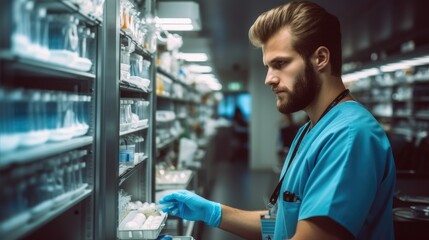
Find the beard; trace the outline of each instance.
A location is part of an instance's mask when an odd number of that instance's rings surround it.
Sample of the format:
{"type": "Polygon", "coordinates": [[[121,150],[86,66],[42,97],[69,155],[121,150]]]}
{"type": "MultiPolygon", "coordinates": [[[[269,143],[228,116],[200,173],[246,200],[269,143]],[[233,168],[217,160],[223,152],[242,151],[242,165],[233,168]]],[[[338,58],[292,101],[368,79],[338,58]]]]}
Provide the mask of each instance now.
{"type": "Polygon", "coordinates": [[[311,63],[306,59],[304,73],[301,73],[298,75],[294,85],[292,91],[288,91],[284,92],[289,96],[286,98],[278,97],[277,101],[278,103],[277,105],[278,111],[284,114],[288,114],[302,110],[306,107],[313,101],[320,89],[320,79],[317,75],[311,63]]]}

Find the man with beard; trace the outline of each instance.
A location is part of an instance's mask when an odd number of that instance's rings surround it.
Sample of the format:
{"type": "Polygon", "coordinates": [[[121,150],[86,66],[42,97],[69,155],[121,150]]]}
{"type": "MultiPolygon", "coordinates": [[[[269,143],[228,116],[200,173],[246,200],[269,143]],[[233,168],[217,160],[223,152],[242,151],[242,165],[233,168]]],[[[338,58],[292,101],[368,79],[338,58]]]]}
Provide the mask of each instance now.
{"type": "Polygon", "coordinates": [[[190,220],[203,221],[211,226],[218,227],[248,239],[260,239],[262,232],[267,237],[266,230],[260,219],[275,219],[273,237],[277,239],[394,239],[392,212],[393,196],[395,185],[395,166],[389,142],[384,131],[370,113],[352,98],[341,79],[341,41],[340,24],[337,18],[316,4],[304,1],[286,3],[260,15],[249,31],[250,42],[263,50],[263,62],[267,69],[265,84],[271,87],[277,98],[277,107],[279,111],[286,114],[302,110],[306,112],[310,121],[303,125],[296,135],[284,164],[280,180],[271,197],[269,205],[275,207],[265,211],[250,211],[240,210],[213,202],[187,191],[173,193],[162,198],[160,203],[171,203],[164,210],[171,214],[190,220]]]}

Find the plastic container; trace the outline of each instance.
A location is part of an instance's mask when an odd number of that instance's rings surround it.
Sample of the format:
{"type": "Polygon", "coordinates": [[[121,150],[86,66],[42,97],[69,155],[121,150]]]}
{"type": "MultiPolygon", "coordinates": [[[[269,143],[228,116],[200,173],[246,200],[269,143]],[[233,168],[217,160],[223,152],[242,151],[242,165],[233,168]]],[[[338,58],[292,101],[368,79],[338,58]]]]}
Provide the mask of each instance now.
{"type": "MultiPolygon", "coordinates": [[[[9,98],[11,92],[7,89],[5,89],[0,86],[0,143],[1,141],[0,148],[0,153],[5,152],[12,151],[18,147],[20,139],[19,135],[15,132],[15,124],[13,120],[14,108],[13,104],[15,104],[13,100],[9,98]]],[[[1,164],[1,159],[0,162],[1,164]]]]}
{"type": "Polygon", "coordinates": [[[130,66],[129,64],[121,63],[120,78],[120,80],[124,80],[126,81],[130,79],[130,66]]]}
{"type": "Polygon", "coordinates": [[[134,113],[138,116],[140,120],[148,119],[149,117],[149,101],[136,100],[134,106],[133,113],[134,113]]]}
{"type": "Polygon", "coordinates": [[[130,58],[130,72],[131,76],[134,76],[143,77],[143,58],[142,56],[133,54],[130,58]]]}
{"type": "Polygon", "coordinates": [[[121,138],[120,142],[119,151],[119,159],[120,163],[125,165],[129,165],[133,166],[134,164],[135,146],[135,142],[128,138],[121,138]]]}
{"type": "Polygon", "coordinates": [[[164,77],[162,78],[163,84],[163,95],[168,96],[170,96],[172,91],[172,84],[173,84],[172,80],[166,77],[164,77]]]}

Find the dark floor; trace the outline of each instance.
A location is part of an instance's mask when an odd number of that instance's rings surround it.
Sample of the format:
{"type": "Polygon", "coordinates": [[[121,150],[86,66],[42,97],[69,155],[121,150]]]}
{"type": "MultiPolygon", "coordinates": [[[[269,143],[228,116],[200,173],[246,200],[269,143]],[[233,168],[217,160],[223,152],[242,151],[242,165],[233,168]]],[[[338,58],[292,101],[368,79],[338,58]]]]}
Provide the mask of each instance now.
{"type": "MultiPolygon", "coordinates": [[[[265,204],[279,177],[272,170],[262,171],[250,171],[247,166],[246,161],[242,160],[243,161],[221,161],[216,166],[215,180],[210,192],[209,195],[210,200],[234,207],[247,210],[262,210],[266,209],[265,204]]],[[[200,236],[195,236],[196,239],[201,240],[229,240],[244,239],[239,237],[218,229],[207,226],[202,226],[200,236]]]]}

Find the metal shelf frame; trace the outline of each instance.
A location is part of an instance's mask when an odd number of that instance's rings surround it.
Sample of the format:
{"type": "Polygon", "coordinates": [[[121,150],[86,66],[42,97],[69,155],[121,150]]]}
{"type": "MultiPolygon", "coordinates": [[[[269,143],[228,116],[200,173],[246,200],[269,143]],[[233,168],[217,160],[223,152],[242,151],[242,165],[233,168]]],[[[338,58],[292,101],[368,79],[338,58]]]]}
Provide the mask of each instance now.
{"type": "MultiPolygon", "coordinates": [[[[153,162],[155,127],[154,107],[156,103],[153,91],[146,91],[126,85],[120,83],[120,44],[123,38],[133,41],[125,32],[120,30],[117,14],[119,13],[119,0],[106,0],[102,22],[101,58],[100,62],[102,71],[97,92],[97,106],[96,137],[97,141],[96,152],[98,165],[95,170],[99,181],[95,194],[95,230],[94,239],[117,239],[117,234],[119,213],[118,202],[119,189],[125,186],[130,186],[133,197],[138,198],[142,201],[154,202],[153,186],[154,178],[153,162]],[[148,126],[120,133],[119,118],[119,111],[121,95],[128,97],[131,93],[134,98],[141,98],[149,101],[149,111],[148,126]],[[119,177],[119,143],[120,137],[132,134],[144,134],[146,148],[145,159],[119,177]]],[[[146,59],[150,60],[151,64],[150,72],[151,88],[155,89],[155,56],[144,49],[137,47],[135,53],[141,55],[146,59]]],[[[156,1],[151,0],[146,3],[150,5],[156,1]]]]}

